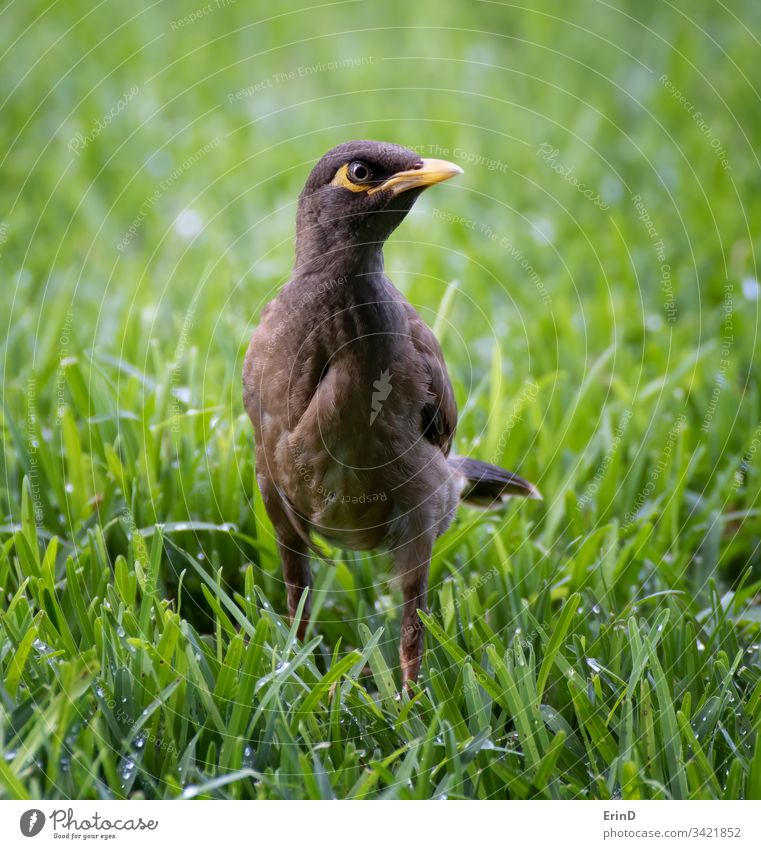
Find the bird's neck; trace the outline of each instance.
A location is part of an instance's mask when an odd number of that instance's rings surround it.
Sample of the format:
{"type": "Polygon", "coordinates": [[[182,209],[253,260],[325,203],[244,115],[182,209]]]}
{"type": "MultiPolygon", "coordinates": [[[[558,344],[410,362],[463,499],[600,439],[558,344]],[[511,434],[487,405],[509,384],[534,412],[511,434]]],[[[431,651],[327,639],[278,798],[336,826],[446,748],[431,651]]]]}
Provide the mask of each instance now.
{"type": "Polygon", "coordinates": [[[383,250],[383,242],[364,243],[352,243],[345,246],[333,247],[326,245],[321,248],[312,240],[306,245],[301,245],[297,239],[294,271],[296,275],[317,275],[332,277],[364,277],[383,272],[384,265],[383,250]]]}
{"type": "Polygon", "coordinates": [[[357,317],[356,308],[364,313],[367,309],[371,314],[384,312],[382,305],[388,298],[388,282],[384,272],[384,258],[381,244],[359,246],[355,244],[351,250],[330,252],[319,256],[298,254],[291,285],[298,290],[302,299],[308,298],[311,311],[341,316],[341,322],[349,316],[357,317]]]}

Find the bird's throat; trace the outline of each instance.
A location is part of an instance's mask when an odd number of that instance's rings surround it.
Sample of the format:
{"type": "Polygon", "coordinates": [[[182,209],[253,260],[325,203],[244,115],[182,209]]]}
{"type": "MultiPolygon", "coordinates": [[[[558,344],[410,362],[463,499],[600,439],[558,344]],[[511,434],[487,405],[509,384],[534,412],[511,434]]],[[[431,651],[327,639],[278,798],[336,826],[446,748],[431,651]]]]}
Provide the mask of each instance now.
{"type": "Polygon", "coordinates": [[[312,238],[303,242],[297,238],[294,276],[318,275],[327,279],[334,279],[365,276],[384,272],[383,242],[354,242],[347,244],[337,244],[312,238]]]}

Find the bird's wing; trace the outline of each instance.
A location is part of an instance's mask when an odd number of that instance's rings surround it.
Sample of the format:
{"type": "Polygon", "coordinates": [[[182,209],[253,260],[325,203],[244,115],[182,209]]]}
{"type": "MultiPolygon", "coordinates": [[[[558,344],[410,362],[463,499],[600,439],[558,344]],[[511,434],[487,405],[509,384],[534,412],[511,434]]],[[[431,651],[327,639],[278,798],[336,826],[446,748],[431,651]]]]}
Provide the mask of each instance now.
{"type": "Polygon", "coordinates": [[[457,407],[442,350],[438,341],[433,333],[410,304],[407,304],[410,336],[422,366],[429,379],[428,389],[430,400],[424,405],[422,413],[422,432],[426,439],[440,447],[445,455],[449,454],[457,422],[457,407]]]}

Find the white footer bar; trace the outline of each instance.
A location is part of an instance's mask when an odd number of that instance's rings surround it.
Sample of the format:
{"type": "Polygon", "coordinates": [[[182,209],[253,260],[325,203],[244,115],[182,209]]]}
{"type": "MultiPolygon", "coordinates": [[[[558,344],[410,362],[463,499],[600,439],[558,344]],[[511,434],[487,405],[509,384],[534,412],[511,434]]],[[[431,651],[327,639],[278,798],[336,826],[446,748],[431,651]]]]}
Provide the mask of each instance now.
{"type": "Polygon", "coordinates": [[[487,843],[499,849],[522,849],[527,846],[590,849],[595,847],[662,846],[666,849],[761,846],[761,803],[750,801],[718,802],[600,802],[593,801],[385,802],[302,802],[146,801],[135,800],[123,802],[74,801],[38,802],[0,802],[0,847],[30,847],[113,844],[120,847],[185,846],[218,849],[236,846],[311,849],[381,849],[422,841],[437,848],[467,849],[487,843]]]}

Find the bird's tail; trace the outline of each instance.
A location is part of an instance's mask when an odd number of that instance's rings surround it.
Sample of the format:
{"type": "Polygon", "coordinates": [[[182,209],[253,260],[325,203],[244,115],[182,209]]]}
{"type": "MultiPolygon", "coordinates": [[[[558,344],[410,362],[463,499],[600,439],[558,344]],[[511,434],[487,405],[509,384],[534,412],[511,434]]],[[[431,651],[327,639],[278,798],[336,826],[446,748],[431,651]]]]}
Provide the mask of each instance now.
{"type": "Polygon", "coordinates": [[[453,455],[448,458],[449,466],[455,474],[462,479],[461,500],[472,506],[489,509],[500,506],[508,497],[515,496],[542,500],[542,496],[537,487],[514,473],[488,463],[460,456],[453,455]]]}

